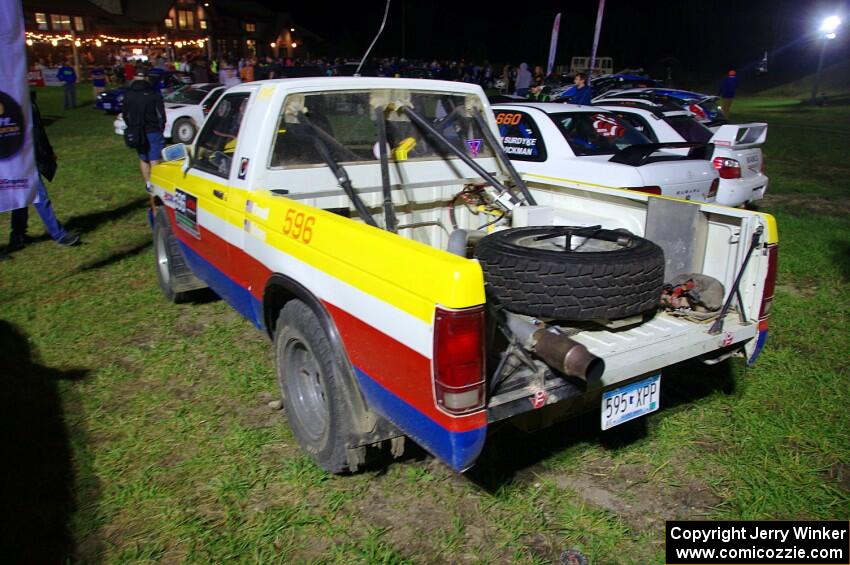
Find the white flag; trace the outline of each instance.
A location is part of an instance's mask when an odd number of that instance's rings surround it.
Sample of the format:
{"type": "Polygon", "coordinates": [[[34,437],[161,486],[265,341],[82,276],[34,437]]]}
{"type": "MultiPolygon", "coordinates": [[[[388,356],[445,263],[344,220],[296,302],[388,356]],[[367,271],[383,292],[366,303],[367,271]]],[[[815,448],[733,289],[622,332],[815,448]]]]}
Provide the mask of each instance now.
{"type": "Polygon", "coordinates": [[[25,34],[21,0],[0,0],[0,212],[20,208],[32,202],[37,174],[33,145],[29,92],[26,63],[25,34]]]}
{"type": "Polygon", "coordinates": [[[549,55],[547,65],[547,76],[551,75],[553,71],[557,48],[561,13],[558,13],[555,18],[551,35],[549,55]]]}

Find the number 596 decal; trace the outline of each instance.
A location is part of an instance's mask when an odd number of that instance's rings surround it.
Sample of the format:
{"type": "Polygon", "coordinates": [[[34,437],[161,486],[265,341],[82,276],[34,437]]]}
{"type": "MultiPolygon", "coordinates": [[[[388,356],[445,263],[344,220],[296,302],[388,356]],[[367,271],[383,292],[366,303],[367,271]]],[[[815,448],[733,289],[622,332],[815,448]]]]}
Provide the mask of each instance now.
{"type": "Polygon", "coordinates": [[[313,235],[313,227],[315,223],[315,216],[307,215],[303,212],[298,212],[294,209],[289,209],[286,213],[283,228],[283,233],[291,237],[304,243],[309,244],[313,235]]]}

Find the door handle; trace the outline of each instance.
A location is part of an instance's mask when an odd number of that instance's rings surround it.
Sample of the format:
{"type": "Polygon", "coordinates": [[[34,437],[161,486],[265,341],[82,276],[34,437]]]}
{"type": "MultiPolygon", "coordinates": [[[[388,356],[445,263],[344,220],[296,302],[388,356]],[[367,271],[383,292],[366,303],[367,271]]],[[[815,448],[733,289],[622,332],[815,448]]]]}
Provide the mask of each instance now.
{"type": "Polygon", "coordinates": [[[220,190],[213,190],[213,195],[217,198],[224,200],[225,198],[224,192],[220,190]]]}

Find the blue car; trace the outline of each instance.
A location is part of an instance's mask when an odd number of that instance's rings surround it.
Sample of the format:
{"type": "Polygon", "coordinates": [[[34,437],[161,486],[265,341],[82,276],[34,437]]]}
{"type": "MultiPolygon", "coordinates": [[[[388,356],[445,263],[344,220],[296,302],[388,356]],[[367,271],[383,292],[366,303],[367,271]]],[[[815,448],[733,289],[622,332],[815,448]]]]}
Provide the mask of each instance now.
{"type": "MultiPolygon", "coordinates": [[[[657,86],[659,82],[653,79],[643,76],[631,74],[612,74],[591,77],[591,83],[592,93],[594,97],[627,89],[648,88],[657,86]]],[[[552,90],[551,100],[558,102],[569,102],[574,94],[576,89],[574,85],[570,84],[552,90]]]]}
{"type": "MultiPolygon", "coordinates": [[[[152,69],[148,71],[148,79],[153,83],[155,88],[166,94],[182,86],[193,82],[191,74],[187,73],[166,71],[159,69],[152,69]]],[[[119,114],[122,110],[124,96],[128,89],[128,85],[108,90],[97,95],[95,102],[95,107],[109,114],[119,114]]]]}

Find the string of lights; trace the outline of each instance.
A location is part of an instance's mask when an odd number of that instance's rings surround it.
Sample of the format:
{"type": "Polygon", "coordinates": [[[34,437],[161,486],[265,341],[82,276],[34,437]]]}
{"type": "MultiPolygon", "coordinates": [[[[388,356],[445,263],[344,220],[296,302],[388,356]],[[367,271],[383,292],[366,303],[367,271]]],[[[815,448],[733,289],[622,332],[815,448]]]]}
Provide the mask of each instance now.
{"type": "Polygon", "coordinates": [[[171,44],[178,48],[187,47],[204,47],[206,39],[168,41],[167,36],[141,37],[121,37],[102,34],[96,37],[75,37],[70,34],[46,34],[34,32],[26,32],[26,42],[30,47],[36,43],[48,43],[56,47],[60,42],[74,43],[78,47],[85,45],[100,47],[105,43],[114,44],[126,44],[160,46],[171,44]]]}

